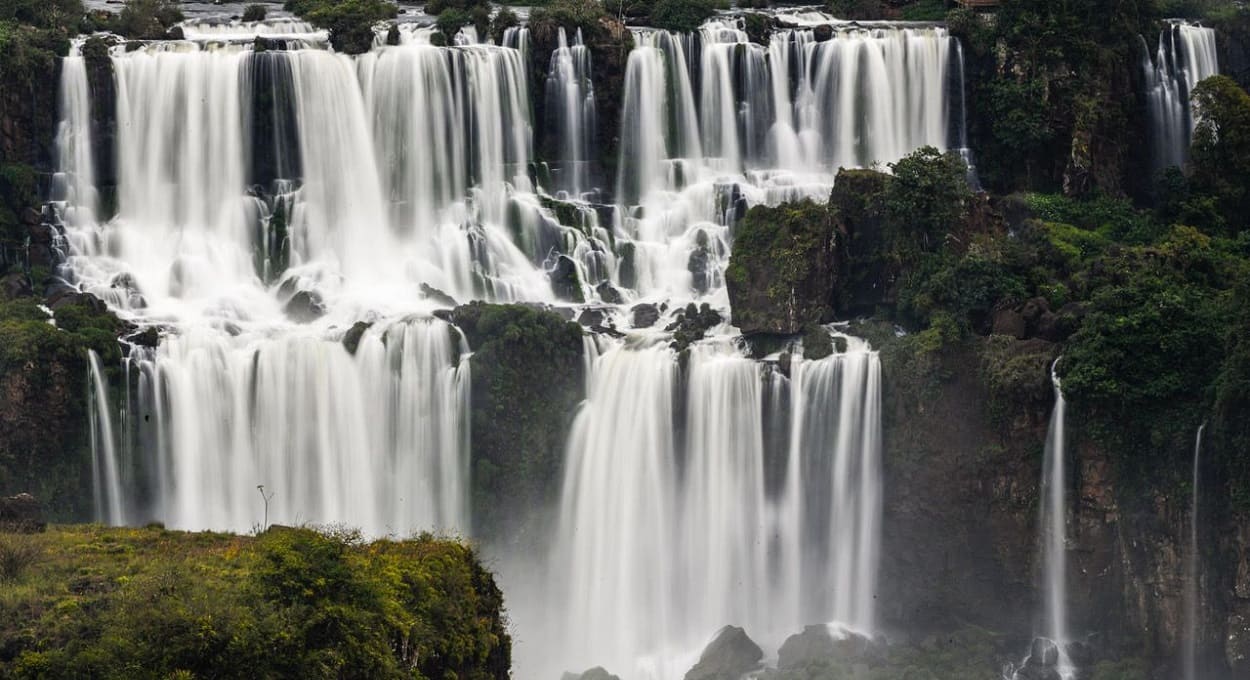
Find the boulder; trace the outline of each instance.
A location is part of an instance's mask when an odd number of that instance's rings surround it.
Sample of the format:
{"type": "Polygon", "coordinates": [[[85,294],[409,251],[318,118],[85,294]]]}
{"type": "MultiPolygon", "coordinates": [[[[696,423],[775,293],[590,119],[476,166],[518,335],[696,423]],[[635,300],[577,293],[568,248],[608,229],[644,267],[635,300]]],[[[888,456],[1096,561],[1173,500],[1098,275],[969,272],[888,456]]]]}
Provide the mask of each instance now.
{"type": "Polygon", "coordinates": [[[826,625],[809,625],[800,633],[787,638],[779,650],[778,668],[782,670],[797,670],[826,661],[835,655],[834,639],[826,625]]]}
{"type": "Polygon", "coordinates": [[[572,259],[564,255],[560,255],[557,260],[553,269],[548,272],[553,291],[558,299],[574,302],[585,302],[584,295],[581,286],[580,278],[576,264],[572,259]]]}
{"type": "Polygon", "coordinates": [[[692,277],[692,285],[694,290],[700,294],[706,294],[713,284],[713,272],[711,252],[707,232],[699,230],[696,237],[696,247],[691,253],[688,259],[687,267],[692,277]]]}
{"type": "Polygon", "coordinates": [[[710,329],[722,323],[723,319],[719,313],[711,308],[707,302],[697,308],[693,303],[689,303],[684,310],[679,311],[674,322],[665,328],[674,335],[671,345],[674,350],[680,352],[684,350],[691,344],[703,338],[710,329]]]}
{"type": "Polygon", "coordinates": [[[21,272],[11,272],[0,277],[0,300],[6,300],[33,295],[33,291],[25,274],[21,272]]]}
{"type": "Polygon", "coordinates": [[[602,325],[605,319],[605,315],[603,311],[598,309],[588,308],[581,311],[577,319],[577,323],[583,326],[592,327],[602,325]]]}
{"type": "Polygon", "coordinates": [[[320,294],[314,291],[301,290],[295,293],[288,301],[284,307],[284,312],[288,318],[297,323],[308,323],[324,315],[326,311],[320,294]]]}
{"type": "Polygon", "coordinates": [[[372,325],[372,323],[363,321],[357,321],[344,335],[342,341],[343,346],[350,354],[355,355],[360,341],[365,333],[372,325]]]}
{"type": "Polygon", "coordinates": [[[660,311],[656,305],[648,303],[635,305],[631,310],[632,318],[632,324],[634,328],[649,328],[655,325],[658,321],[660,317],[660,311]]]}
{"type": "Polygon", "coordinates": [[[596,287],[596,291],[599,296],[600,300],[606,304],[624,304],[624,299],[620,291],[606,281],[601,283],[596,287]]]}
{"type": "Polygon", "coordinates": [[[759,669],[763,653],[759,646],[749,638],[742,628],[727,625],[703,651],[697,664],[686,673],[685,680],[738,680],[747,673],[759,669]]]}
{"type": "Polygon", "coordinates": [[[779,651],[778,669],[784,670],[800,670],[812,667],[826,667],[834,663],[849,666],[863,665],[877,666],[884,662],[886,654],[882,644],[858,634],[847,632],[835,637],[827,625],[808,625],[803,632],[786,639],[779,651]]]}
{"type": "Polygon", "coordinates": [[[22,493],[12,497],[0,498],[0,533],[33,533],[42,532],[47,528],[41,505],[31,494],[22,493]]]}
{"type": "Polygon", "coordinates": [[[564,673],[561,680],[620,680],[619,677],[611,674],[602,667],[594,667],[580,674],[570,673],[564,673]]]}

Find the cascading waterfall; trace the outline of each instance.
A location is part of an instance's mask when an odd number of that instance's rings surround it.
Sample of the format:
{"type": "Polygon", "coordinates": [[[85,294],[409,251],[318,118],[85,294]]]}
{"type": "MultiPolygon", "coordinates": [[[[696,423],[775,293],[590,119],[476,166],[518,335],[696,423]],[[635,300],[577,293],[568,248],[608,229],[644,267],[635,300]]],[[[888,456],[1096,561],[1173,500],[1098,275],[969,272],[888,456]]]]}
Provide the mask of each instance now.
{"type": "Polygon", "coordinates": [[[617,177],[618,241],[631,244],[637,289],[657,295],[695,297],[721,289],[691,276],[691,259],[712,260],[718,272],[724,265],[717,255],[729,252],[728,228],[748,206],[804,199],[826,201],[838,168],[889,163],[924,145],[953,150],[965,145],[962,126],[951,123],[962,110],[962,67],[957,42],[942,27],[834,24],[832,38],[819,43],[812,27],[775,31],[767,47],[754,44],[734,19],[718,19],[705,23],[696,35],[637,28],[625,75],[620,158],[617,177]]]}
{"type": "Polygon", "coordinates": [[[1192,497],[1190,513],[1187,570],[1185,585],[1185,629],[1182,652],[1182,666],[1185,680],[1197,680],[1197,641],[1199,626],[1199,616],[1201,572],[1199,534],[1199,509],[1201,469],[1201,456],[1202,440],[1205,424],[1198,428],[1195,438],[1192,472],[1192,497]]]}
{"type": "Polygon", "coordinates": [[[1157,52],[1152,62],[1143,38],[1142,43],[1142,65],[1149,116],[1152,127],[1152,140],[1155,170],[1159,171],[1172,166],[1183,166],[1188,158],[1190,141],[1195,124],[1190,96],[1193,90],[1200,81],[1219,73],[1218,56],[1214,29],[1177,21],[1168,24],[1160,34],[1157,52]]]}
{"type": "Polygon", "coordinates": [[[595,137],[596,115],[593,84],[591,77],[591,55],[583,40],[581,30],[577,31],[573,44],[569,44],[565,30],[561,26],[558,36],[558,46],[552,55],[546,83],[546,106],[550,120],[549,132],[557,142],[557,175],[555,187],[567,197],[578,198],[591,189],[589,162],[595,137]]]}
{"type": "Polygon", "coordinates": [[[140,390],[133,408],[140,438],[149,442],[146,473],[156,481],[146,507],[133,507],[128,516],[155,516],[173,527],[192,529],[206,527],[245,531],[257,524],[263,502],[255,488],[260,484],[271,494],[269,517],[279,522],[345,523],[374,535],[410,533],[420,529],[466,531],[467,434],[468,362],[461,359],[466,349],[442,321],[416,320],[373,326],[361,337],[354,356],[339,343],[312,336],[290,335],[274,340],[254,338],[244,344],[212,330],[191,329],[138,356],[140,390]]]}
{"type": "Polygon", "coordinates": [[[74,41],[67,56],[63,59],[58,101],[64,118],[58,126],[56,143],[58,171],[54,179],[53,200],[62,202],[67,208],[66,219],[76,225],[94,223],[98,205],[95,182],[95,170],[91,152],[91,129],[88,81],[85,61],[81,54],[81,41],[74,41]]]}
{"type": "MultiPolygon", "coordinates": [[[[63,183],[71,256],[61,271],[68,281],[103,298],[122,318],[161,335],[157,347],[130,347],[118,401],[111,404],[98,357],[93,365],[93,425],[100,518],[110,522],[160,520],[173,527],[248,530],[260,523],[267,503],[272,522],[345,522],[372,534],[468,530],[468,347],[455,329],[431,317],[439,290],[459,300],[559,302],[549,272],[571,257],[588,302],[609,282],[629,305],[647,298],[677,308],[692,298],[727,307],[722,273],[732,245],[731,226],[747,206],[807,198],[825,201],[838,166],[889,162],[924,144],[956,149],[965,142],[953,113],[963,85],[954,41],[938,27],[837,25],[831,40],[818,42],[811,27],[779,31],[766,46],[752,43],[738,24],[718,18],[691,35],[639,29],[628,60],[614,211],[574,205],[574,225],[554,212],[548,192],[577,199],[591,191],[595,115],[589,56],[579,36],[565,36],[550,60],[545,93],[528,92],[528,30],[510,29],[497,46],[462,31],[451,48],[430,44],[434,29],[403,22],[396,46],[381,33],[372,51],[354,58],[327,51],[325,35],[295,21],[186,23],[187,40],[115,46],[119,213],[105,224],[94,219],[89,97],[84,65],[66,60],[59,148],[63,183]],[[534,185],[531,96],[544,96],[562,134],[565,169],[551,188],[534,185]],[[258,38],[283,48],[253,51],[258,38]]],[[[880,368],[875,352],[852,338],[845,354],[781,366],[746,358],[726,324],[680,360],[661,331],[586,338],[587,398],[570,433],[559,514],[540,598],[541,611],[514,610],[534,641],[518,647],[518,667],[548,674],[602,663],[631,678],[673,678],[721,625],[740,622],[772,650],[805,623],[830,622],[850,631],[873,632],[881,509],[880,368]]]]}
{"type": "Polygon", "coordinates": [[[711,341],[692,346],[686,379],[679,378],[672,350],[638,340],[608,348],[595,363],[589,397],[576,421],[570,440],[552,583],[546,610],[548,643],[531,652],[543,658],[519,659],[519,667],[536,677],[601,663],[624,677],[671,678],[689,668],[688,658],[725,622],[746,623],[755,637],[774,646],[805,622],[828,621],[856,631],[872,631],[880,515],[880,371],[878,359],[863,342],[851,339],[848,353],[817,361],[795,360],[791,369],[789,414],[771,414],[765,406],[781,376],[768,366],[743,357],[729,342],[711,341]],[[789,445],[769,448],[769,418],[783,417],[789,445]],[[768,483],[769,460],[783,460],[784,480],[768,483]],[[555,647],[568,651],[557,659],[548,658],[555,647]],[[564,617],[551,613],[562,602],[564,617]]]}

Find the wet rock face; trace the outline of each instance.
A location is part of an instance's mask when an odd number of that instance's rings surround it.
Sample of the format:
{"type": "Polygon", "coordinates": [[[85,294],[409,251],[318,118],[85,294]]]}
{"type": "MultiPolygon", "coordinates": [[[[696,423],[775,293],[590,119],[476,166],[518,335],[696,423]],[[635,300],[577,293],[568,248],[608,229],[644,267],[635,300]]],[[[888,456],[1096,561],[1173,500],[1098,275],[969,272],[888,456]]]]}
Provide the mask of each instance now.
{"type": "Polygon", "coordinates": [[[763,655],[761,648],[749,638],[742,628],[727,626],[722,630],[703,652],[698,663],[686,673],[685,680],[737,680],[747,673],[758,669],[763,655]]]}
{"type": "Polygon", "coordinates": [[[317,319],[325,314],[325,308],[320,295],[314,291],[297,291],[284,306],[284,313],[293,321],[300,323],[307,323],[317,319]]]}
{"type": "Polygon", "coordinates": [[[0,498],[0,533],[35,533],[45,531],[46,523],[40,503],[32,496],[28,494],[19,494],[12,497],[0,498]]]}

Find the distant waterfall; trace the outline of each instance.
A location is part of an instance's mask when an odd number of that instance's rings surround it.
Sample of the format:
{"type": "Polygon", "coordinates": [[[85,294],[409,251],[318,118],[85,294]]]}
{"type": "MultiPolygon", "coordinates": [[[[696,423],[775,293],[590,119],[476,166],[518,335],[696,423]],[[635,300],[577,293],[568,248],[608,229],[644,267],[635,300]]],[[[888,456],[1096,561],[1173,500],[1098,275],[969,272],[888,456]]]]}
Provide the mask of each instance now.
{"type": "Polygon", "coordinates": [[[788,409],[770,415],[765,407],[778,374],[720,342],[692,346],[687,377],[680,379],[675,356],[667,347],[618,345],[603,352],[594,365],[591,390],[570,437],[550,603],[564,603],[565,619],[553,608],[544,613],[551,638],[542,648],[568,650],[558,659],[526,660],[547,674],[599,663],[626,677],[672,677],[666,665],[699,648],[723,624],[740,621],[760,640],[775,645],[806,622],[831,621],[855,630],[872,632],[880,521],[880,364],[864,343],[854,340],[848,353],[817,361],[793,361],[788,409]],[[789,448],[769,447],[765,433],[773,417],[788,431],[789,448]],[[770,460],[780,460],[785,477],[769,485],[766,472],[770,460]]]}
{"type": "Polygon", "coordinates": [[[589,168],[595,136],[596,116],[590,52],[584,44],[580,28],[576,34],[573,44],[569,45],[565,30],[561,26],[559,30],[557,50],[553,51],[546,83],[546,108],[549,121],[549,134],[557,141],[556,174],[555,187],[568,196],[577,199],[591,189],[589,168]]]}
{"type": "Polygon", "coordinates": [[[1184,603],[1185,610],[1184,623],[1185,628],[1182,651],[1182,666],[1185,680],[1198,680],[1197,667],[1197,654],[1201,589],[1201,563],[1199,533],[1200,529],[1199,520],[1202,440],[1205,424],[1199,427],[1195,436],[1194,451],[1192,466],[1192,491],[1189,528],[1189,542],[1185,580],[1184,603]]]}
{"type": "Polygon", "coordinates": [[[1196,85],[1203,80],[1219,73],[1215,33],[1213,29],[1182,22],[1172,22],[1167,25],[1160,34],[1156,56],[1152,62],[1143,40],[1142,68],[1145,80],[1149,118],[1151,122],[1154,163],[1156,171],[1172,166],[1183,166],[1188,158],[1191,138],[1196,122],[1193,117],[1191,94],[1196,85]]]}
{"type": "Polygon", "coordinates": [[[1067,516],[1066,431],[1065,427],[1066,405],[1056,367],[1051,369],[1054,384],[1055,402],[1045,444],[1042,510],[1041,523],[1045,564],[1046,632],[1049,638],[1058,648],[1060,672],[1066,680],[1071,677],[1073,670],[1067,657],[1066,646],[1071,641],[1068,630],[1067,603],[1067,561],[1066,528],[1067,516]]]}

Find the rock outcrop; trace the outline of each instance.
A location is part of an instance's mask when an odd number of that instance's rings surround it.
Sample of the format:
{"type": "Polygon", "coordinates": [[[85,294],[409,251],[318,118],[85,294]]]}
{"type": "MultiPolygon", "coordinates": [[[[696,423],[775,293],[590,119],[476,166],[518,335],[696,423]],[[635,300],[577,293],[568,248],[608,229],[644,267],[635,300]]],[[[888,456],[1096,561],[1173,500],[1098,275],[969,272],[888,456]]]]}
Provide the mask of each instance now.
{"type": "Polygon", "coordinates": [[[714,639],[703,651],[697,664],[686,673],[685,680],[738,680],[748,673],[760,668],[763,651],[746,633],[743,628],[728,626],[720,631],[714,639]]]}
{"type": "Polygon", "coordinates": [[[0,498],[0,533],[36,533],[44,531],[47,524],[40,504],[31,494],[19,494],[12,497],[0,498]]]}

